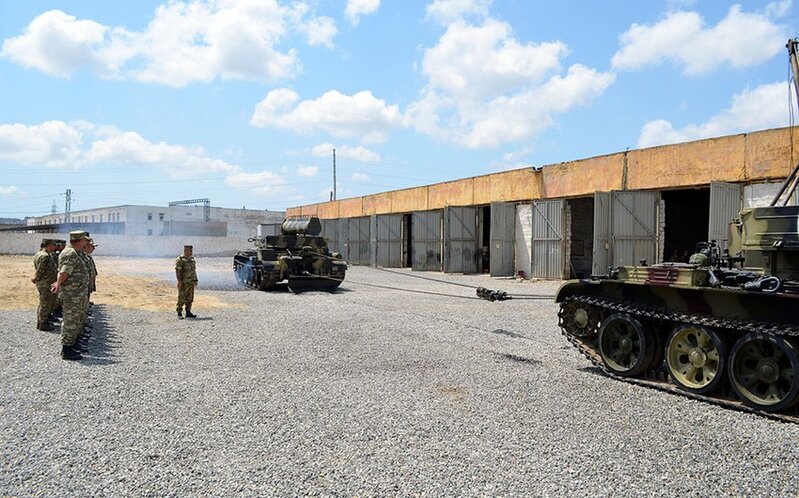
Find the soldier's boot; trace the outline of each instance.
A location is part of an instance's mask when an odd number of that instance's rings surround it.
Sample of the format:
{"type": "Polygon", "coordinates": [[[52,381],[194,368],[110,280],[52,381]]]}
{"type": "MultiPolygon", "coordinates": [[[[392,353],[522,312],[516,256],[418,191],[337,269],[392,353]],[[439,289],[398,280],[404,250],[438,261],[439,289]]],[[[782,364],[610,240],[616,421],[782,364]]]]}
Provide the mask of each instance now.
{"type": "Polygon", "coordinates": [[[186,317],[189,318],[195,318],[198,316],[194,314],[189,310],[191,309],[186,309],[186,317]]]}
{"type": "Polygon", "coordinates": [[[55,329],[52,324],[51,324],[47,321],[39,321],[37,324],[37,329],[41,331],[47,331],[49,332],[55,330],[55,329]]]}
{"type": "Polygon", "coordinates": [[[65,360],[74,361],[82,359],[81,354],[71,346],[63,345],[62,346],[61,358],[65,360]]]}
{"type": "Polygon", "coordinates": [[[78,353],[84,353],[88,351],[88,346],[86,342],[75,342],[77,343],[73,344],[72,349],[78,353]]]}
{"type": "Polygon", "coordinates": [[[179,319],[183,319],[184,317],[181,310],[178,310],[177,313],[177,315],[179,319]]]}

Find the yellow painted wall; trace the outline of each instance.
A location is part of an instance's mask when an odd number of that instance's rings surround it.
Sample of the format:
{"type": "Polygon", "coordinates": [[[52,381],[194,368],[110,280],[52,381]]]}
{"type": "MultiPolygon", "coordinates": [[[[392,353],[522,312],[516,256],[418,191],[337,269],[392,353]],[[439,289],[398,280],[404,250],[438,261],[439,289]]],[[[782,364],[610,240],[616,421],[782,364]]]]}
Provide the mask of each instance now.
{"type": "Polygon", "coordinates": [[[708,185],[711,181],[752,182],[785,178],[799,158],[799,127],[795,127],[792,135],[789,127],[629,151],[626,156],[626,182],[625,186],[625,153],[617,153],[545,166],[539,170],[527,168],[354,198],[287,209],[287,216],[318,214],[321,218],[354,217],[375,214],[399,213],[441,208],[448,205],[461,206],[520,201],[544,198],[561,198],[590,195],[597,191],[663,189],[708,185]]]}
{"type": "Polygon", "coordinates": [[[439,209],[448,206],[469,206],[474,204],[473,197],[473,178],[459,180],[431,185],[428,188],[428,209],[439,209]]]}

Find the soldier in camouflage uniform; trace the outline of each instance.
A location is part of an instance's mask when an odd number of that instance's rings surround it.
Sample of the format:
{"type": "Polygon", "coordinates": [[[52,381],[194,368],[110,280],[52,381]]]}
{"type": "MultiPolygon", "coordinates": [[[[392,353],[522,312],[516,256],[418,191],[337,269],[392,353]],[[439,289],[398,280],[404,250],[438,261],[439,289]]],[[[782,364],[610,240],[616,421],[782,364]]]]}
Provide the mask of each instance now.
{"type": "Polygon", "coordinates": [[[92,255],[96,247],[98,247],[98,243],[97,245],[91,237],[90,239],[85,252],[89,263],[90,277],[90,285],[88,291],[90,299],[92,293],[96,291],[96,278],[98,273],[96,265],[92,255]]]}
{"type": "Polygon", "coordinates": [[[71,231],[70,236],[70,247],[61,252],[59,259],[59,270],[56,282],[52,284],[51,291],[58,294],[63,306],[63,319],[61,335],[62,348],[61,357],[66,360],[79,360],[83,357],[75,347],[75,343],[84,326],[86,318],[85,314],[88,297],[89,273],[85,260],[80,254],[85,248],[88,242],[88,234],[84,231],[71,231]]]}
{"type": "Polygon", "coordinates": [[[52,331],[55,329],[49,321],[49,317],[55,306],[55,296],[50,291],[50,286],[56,281],[57,275],[57,265],[51,256],[57,247],[55,241],[51,239],[43,239],[38,252],[34,255],[34,261],[35,275],[30,279],[37,287],[39,298],[39,303],[37,313],[37,329],[44,331],[52,331]]]}
{"type": "MultiPolygon", "coordinates": [[[[53,239],[56,246],[55,250],[50,254],[53,259],[53,263],[56,268],[58,268],[58,262],[60,254],[66,246],[66,241],[62,239],[53,239]]],[[[62,305],[60,299],[56,296],[54,300],[54,305],[53,310],[51,314],[51,320],[55,321],[62,316],[62,305]]]]}
{"type": "Polygon", "coordinates": [[[182,309],[185,304],[186,314],[186,318],[193,318],[197,317],[191,311],[195,288],[198,282],[196,270],[196,264],[193,256],[193,247],[190,245],[185,245],[183,254],[177,258],[175,265],[178,291],[177,310],[178,319],[183,319],[182,309]]]}

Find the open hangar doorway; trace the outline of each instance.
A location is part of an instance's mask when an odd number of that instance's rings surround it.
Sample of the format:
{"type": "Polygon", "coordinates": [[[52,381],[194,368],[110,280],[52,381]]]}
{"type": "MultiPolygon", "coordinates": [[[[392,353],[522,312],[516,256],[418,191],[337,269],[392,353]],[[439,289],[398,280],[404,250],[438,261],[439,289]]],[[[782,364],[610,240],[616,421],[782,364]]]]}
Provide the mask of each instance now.
{"type": "Polygon", "coordinates": [[[663,260],[667,262],[678,262],[687,263],[690,257],[695,251],[697,243],[707,241],[710,212],[710,187],[685,190],[671,190],[661,191],[661,197],[663,204],[662,212],[664,213],[663,236],[663,260]]]}
{"type": "Polygon", "coordinates": [[[566,210],[567,246],[569,266],[568,271],[570,278],[588,278],[592,272],[594,235],[594,196],[566,199],[566,210]]]}

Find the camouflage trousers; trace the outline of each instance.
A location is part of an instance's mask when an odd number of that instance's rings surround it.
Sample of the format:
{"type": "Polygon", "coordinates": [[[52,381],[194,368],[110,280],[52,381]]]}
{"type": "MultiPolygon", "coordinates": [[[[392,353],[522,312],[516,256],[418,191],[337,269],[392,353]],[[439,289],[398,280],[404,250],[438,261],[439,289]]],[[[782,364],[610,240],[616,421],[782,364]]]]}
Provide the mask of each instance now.
{"type": "Polygon", "coordinates": [[[195,284],[194,282],[181,282],[178,292],[177,307],[176,306],[177,311],[181,311],[184,305],[187,312],[191,310],[192,302],[193,304],[195,284]]]}
{"type": "Polygon", "coordinates": [[[88,305],[87,295],[83,288],[68,292],[63,291],[59,292],[59,297],[62,301],[63,315],[61,338],[62,345],[69,346],[73,345],[80,334],[83,330],[86,320],[86,312],[88,305]]]}
{"type": "Polygon", "coordinates": [[[39,294],[39,302],[37,312],[37,325],[41,326],[46,322],[50,314],[55,307],[56,301],[56,295],[50,291],[50,284],[43,282],[37,282],[36,286],[39,294]]]}

